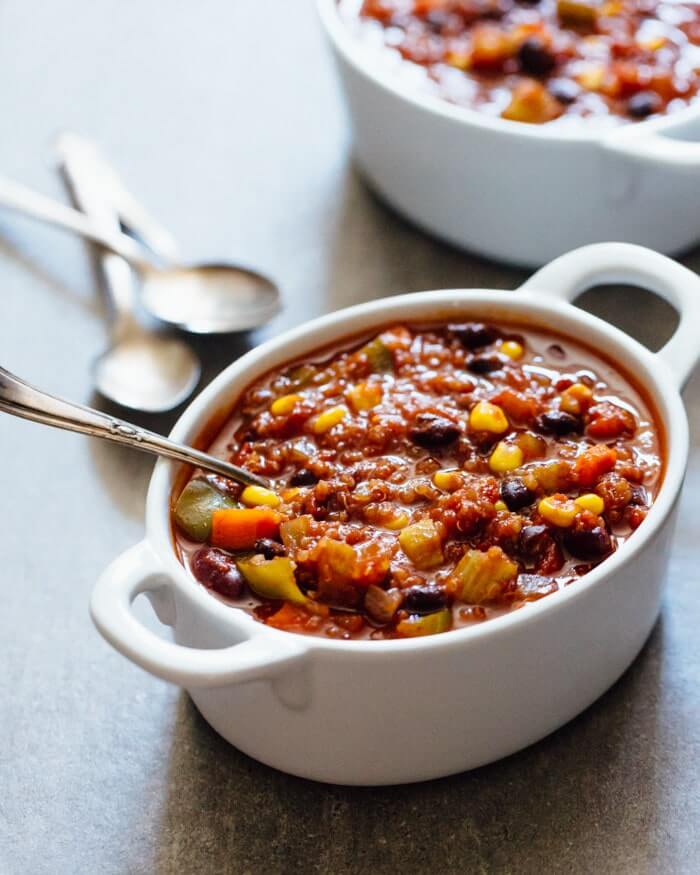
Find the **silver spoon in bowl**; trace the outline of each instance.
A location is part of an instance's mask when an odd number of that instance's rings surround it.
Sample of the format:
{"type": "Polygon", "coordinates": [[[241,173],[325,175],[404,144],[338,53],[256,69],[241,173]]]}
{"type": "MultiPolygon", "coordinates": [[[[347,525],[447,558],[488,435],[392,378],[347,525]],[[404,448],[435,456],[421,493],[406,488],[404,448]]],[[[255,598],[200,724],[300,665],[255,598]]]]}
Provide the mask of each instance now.
{"type": "Polygon", "coordinates": [[[256,271],[240,266],[222,263],[182,264],[167,260],[163,266],[154,265],[150,251],[131,237],[116,229],[107,231],[100,228],[86,215],[8,179],[0,178],[0,206],[78,234],[97,243],[126,260],[140,273],[143,284],[142,301],[145,308],[154,316],[163,322],[196,334],[243,332],[259,327],[274,317],[280,310],[279,288],[269,279],[256,271]]]}
{"type": "Polygon", "coordinates": [[[58,428],[108,440],[142,452],[162,456],[216,473],[245,485],[254,485],[270,488],[269,480],[183,444],[179,444],[148,430],[89,407],[73,403],[41,391],[0,366],[0,410],[18,417],[58,428]]]}

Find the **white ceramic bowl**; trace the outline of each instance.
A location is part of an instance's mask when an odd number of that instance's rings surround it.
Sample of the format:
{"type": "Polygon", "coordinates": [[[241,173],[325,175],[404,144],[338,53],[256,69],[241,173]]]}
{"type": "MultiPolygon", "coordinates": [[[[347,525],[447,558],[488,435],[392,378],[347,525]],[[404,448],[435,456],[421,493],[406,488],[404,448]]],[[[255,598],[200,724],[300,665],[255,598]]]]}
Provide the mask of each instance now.
{"type": "Polygon", "coordinates": [[[528,322],[583,340],[624,365],[646,387],[666,432],[667,467],[660,491],[643,525],[618,551],[578,582],[525,608],[481,625],[423,639],[374,641],[341,641],[277,631],[222,603],[189,577],[174,553],[169,517],[169,500],[177,472],[176,464],[159,459],[148,491],[146,540],[120,556],[105,572],[95,588],[91,606],[93,619],[108,642],[147,671],[185,687],[207,721],[227,740],[250,755],[281,770],[322,781],[352,784],[383,784],[424,780],[476,767],[527,746],[568,721],[597,698],[620,676],[641,648],[656,618],[668,558],[674,510],[687,462],[688,427],[679,389],[699,357],[700,280],[685,268],[654,252],[625,244],[601,244],[560,257],[517,290],[449,290],[418,293],[366,303],[321,318],[267,342],[231,365],[191,404],[172,431],[173,439],[192,442],[214,414],[229,406],[250,383],[265,372],[338,339],[395,321],[474,318],[528,322]],[[569,304],[579,291],[603,280],[631,282],[656,290],[681,312],[679,330],[659,354],[654,354],[615,328],[569,304]],[[159,638],[136,619],[130,605],[138,593],[147,593],[161,621],[173,627],[176,644],[159,638]]]}
{"type": "Polygon", "coordinates": [[[336,0],[317,0],[321,21],[334,52],[351,118],[356,160],[372,187],[401,213],[425,229],[454,244],[501,261],[536,267],[577,246],[612,239],[638,243],[672,255],[700,241],[698,205],[700,190],[700,103],[667,116],[605,130],[583,120],[578,128],[532,125],[508,121],[454,105],[410,87],[356,38],[337,11],[336,0]]]}

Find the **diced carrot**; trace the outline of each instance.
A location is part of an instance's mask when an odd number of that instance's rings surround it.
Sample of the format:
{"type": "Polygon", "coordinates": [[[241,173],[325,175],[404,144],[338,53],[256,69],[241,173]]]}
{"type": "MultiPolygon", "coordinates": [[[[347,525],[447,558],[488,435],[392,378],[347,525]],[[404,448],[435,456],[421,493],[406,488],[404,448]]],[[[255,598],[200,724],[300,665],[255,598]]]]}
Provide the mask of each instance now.
{"type": "Polygon", "coordinates": [[[634,434],[636,427],[636,422],[634,416],[624,408],[610,402],[602,402],[592,406],[588,412],[588,417],[586,431],[590,436],[605,440],[613,439],[623,436],[630,436],[634,434]]]}
{"type": "Polygon", "coordinates": [[[226,549],[237,550],[252,549],[258,539],[276,537],[280,523],[284,518],[281,514],[271,509],[237,509],[216,510],[212,517],[212,526],[211,541],[212,545],[226,549]]]}
{"type": "Polygon", "coordinates": [[[576,458],[574,468],[577,481],[580,485],[588,487],[593,486],[602,475],[607,473],[613,469],[618,455],[614,449],[603,445],[595,445],[586,450],[576,458]]]}

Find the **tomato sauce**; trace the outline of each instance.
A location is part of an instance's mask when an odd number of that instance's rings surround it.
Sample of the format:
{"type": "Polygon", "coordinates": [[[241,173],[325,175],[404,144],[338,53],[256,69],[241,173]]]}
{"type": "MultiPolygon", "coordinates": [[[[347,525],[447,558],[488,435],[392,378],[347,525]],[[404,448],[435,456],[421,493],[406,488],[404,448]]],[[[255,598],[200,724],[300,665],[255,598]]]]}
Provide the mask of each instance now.
{"type": "Polygon", "coordinates": [[[466,322],[448,325],[396,325],[272,372],[248,388],[208,450],[270,480],[271,489],[247,488],[197,471],[172,506],[179,557],[197,580],[220,598],[276,628],[337,638],[400,638],[434,634],[488,620],[569,586],[619,548],[645,518],[662,479],[661,436],[645,397],[607,361],[578,342],[527,327],[466,322]]]}
{"type": "Polygon", "coordinates": [[[528,123],[566,123],[584,118],[606,125],[643,119],[681,109],[695,99],[700,83],[700,4],[652,0],[424,0],[339,0],[339,13],[378,66],[396,73],[409,87],[491,115],[528,123]]]}

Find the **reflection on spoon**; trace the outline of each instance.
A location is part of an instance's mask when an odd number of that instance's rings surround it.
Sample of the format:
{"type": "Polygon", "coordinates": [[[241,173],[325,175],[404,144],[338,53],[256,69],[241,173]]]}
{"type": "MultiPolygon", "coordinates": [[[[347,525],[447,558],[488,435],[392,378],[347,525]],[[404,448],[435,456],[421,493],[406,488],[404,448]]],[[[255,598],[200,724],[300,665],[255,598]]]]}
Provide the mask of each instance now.
{"type": "Polygon", "coordinates": [[[102,395],[126,407],[147,412],[159,412],[179,405],[195,390],[199,377],[199,367],[196,358],[190,348],[178,340],[154,335],[138,334],[124,340],[106,350],[93,364],[93,373],[96,387],[102,395]]]}

